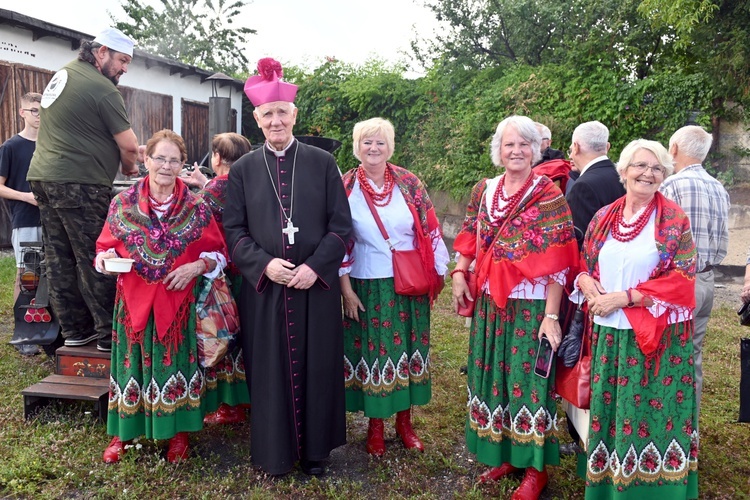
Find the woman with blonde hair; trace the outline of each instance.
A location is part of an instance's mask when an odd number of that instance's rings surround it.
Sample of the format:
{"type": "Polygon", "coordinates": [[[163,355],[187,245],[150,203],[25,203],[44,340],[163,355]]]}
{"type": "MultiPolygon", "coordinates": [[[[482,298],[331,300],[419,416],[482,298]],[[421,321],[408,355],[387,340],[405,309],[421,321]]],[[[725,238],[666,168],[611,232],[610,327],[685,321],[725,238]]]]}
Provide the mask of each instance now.
{"type": "Polygon", "coordinates": [[[388,161],[394,153],[395,132],[391,123],[381,118],[375,118],[355,124],[353,134],[354,156],[362,162],[358,167],[346,173],[343,178],[352,214],[354,235],[340,273],[344,311],[346,409],[351,412],[362,411],[369,419],[366,449],[372,455],[381,456],[385,453],[384,420],[396,414],[396,431],[406,448],[423,451],[424,445],[413,429],[411,419],[411,406],[427,404],[431,400],[430,331],[430,307],[442,288],[449,258],[434,208],[422,183],[414,174],[388,161]],[[399,295],[395,290],[391,246],[397,250],[418,250],[421,262],[420,271],[430,280],[428,293],[418,296],[399,295]],[[380,230],[377,215],[390,238],[387,242],[380,230]]]}

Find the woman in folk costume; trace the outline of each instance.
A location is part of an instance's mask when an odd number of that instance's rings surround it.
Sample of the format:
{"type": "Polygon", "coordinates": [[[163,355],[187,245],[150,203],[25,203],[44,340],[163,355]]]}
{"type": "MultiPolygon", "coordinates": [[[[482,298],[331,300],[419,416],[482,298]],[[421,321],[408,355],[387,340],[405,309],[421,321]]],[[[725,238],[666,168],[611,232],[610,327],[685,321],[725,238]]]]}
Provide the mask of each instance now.
{"type": "Polygon", "coordinates": [[[673,170],[673,162],[666,149],[657,142],[640,139],[630,143],[622,152],[617,166],[627,195],[598,211],[589,226],[583,245],[581,267],[584,271],[577,279],[576,286],[584,296],[593,315],[591,400],[589,432],[584,458],[587,499],[614,498],[697,498],[697,455],[698,451],[697,408],[695,397],[691,320],[695,297],[694,288],[696,254],[688,219],[681,207],[658,193],[659,185],[673,170]]]}
{"type": "MultiPolygon", "coordinates": [[[[210,209],[223,236],[223,214],[226,203],[228,176],[231,166],[240,158],[251,151],[251,145],[247,138],[236,133],[229,132],[214,135],[212,142],[211,166],[216,175],[210,180],[204,176],[196,164],[194,169],[190,175],[181,179],[188,185],[202,189],[200,193],[210,209]]],[[[224,379],[234,379],[238,382],[245,382],[245,368],[243,358],[242,349],[239,344],[232,352],[227,354],[214,368],[207,371],[209,375],[224,379]]],[[[240,404],[232,406],[223,402],[216,411],[205,415],[203,423],[207,425],[240,423],[246,420],[245,408],[249,406],[249,393],[241,398],[240,404]]],[[[235,301],[239,298],[242,276],[235,265],[230,260],[225,269],[235,301]]]]}
{"type": "Polygon", "coordinates": [[[492,467],[479,476],[480,482],[495,480],[510,474],[524,472],[523,480],[511,498],[518,499],[537,498],[547,483],[546,465],[559,465],[554,369],[547,379],[536,375],[533,368],[540,345],[540,336],[546,336],[554,351],[559,346],[562,334],[558,318],[566,275],[577,261],[577,250],[570,211],[559,188],[547,177],[534,175],[531,165],[539,158],[540,135],[531,119],[521,116],[511,116],[500,123],[492,139],[491,156],[494,164],[505,169],[504,174],[478,182],[473,189],[464,224],[455,241],[454,248],[461,255],[451,277],[454,307],[475,299],[476,304],[470,330],[467,385],[469,394],[466,425],[467,446],[479,461],[492,467]],[[478,288],[477,297],[472,297],[467,284],[467,270],[475,258],[478,288]]]}
{"type": "Polygon", "coordinates": [[[431,397],[430,355],[430,307],[443,286],[449,256],[433,206],[420,180],[407,170],[388,162],[394,151],[394,128],[390,122],[381,118],[374,118],[356,124],[353,133],[354,156],[362,163],[344,175],[343,179],[351,210],[354,229],[354,239],[340,272],[344,311],[344,334],[346,409],[351,412],[363,411],[369,420],[366,450],[372,455],[381,456],[385,453],[384,420],[396,414],[395,428],[406,449],[424,450],[423,444],[411,426],[411,406],[428,404],[431,397]],[[377,223],[365,197],[370,199],[389,237],[390,242],[396,250],[419,250],[423,273],[431,279],[429,292],[421,297],[396,294],[391,250],[377,223]]]}
{"type": "Polygon", "coordinates": [[[186,187],[177,177],[187,156],[183,138],[169,130],[161,130],[148,141],[146,149],[148,176],[114,198],[111,204],[106,223],[97,241],[96,268],[104,273],[104,260],[117,257],[134,259],[133,270],[118,276],[114,320],[107,432],[114,436],[102,457],[106,463],[118,462],[125,451],[124,445],[136,437],[143,435],[150,439],[169,439],[167,460],[174,463],[188,456],[188,433],[202,429],[204,413],[215,410],[222,400],[230,404],[241,403],[241,394],[248,395],[244,380],[211,380],[207,370],[199,366],[196,336],[196,299],[203,278],[217,277],[227,263],[224,239],[205,202],[186,187]]]}

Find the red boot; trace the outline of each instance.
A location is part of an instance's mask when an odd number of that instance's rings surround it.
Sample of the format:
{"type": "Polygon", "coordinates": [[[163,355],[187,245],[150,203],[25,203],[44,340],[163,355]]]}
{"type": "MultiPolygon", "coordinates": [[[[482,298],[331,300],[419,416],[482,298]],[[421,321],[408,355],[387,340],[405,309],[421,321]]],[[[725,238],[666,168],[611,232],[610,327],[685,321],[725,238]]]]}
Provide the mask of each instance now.
{"type": "Polygon", "coordinates": [[[119,437],[113,437],[108,446],[105,450],[103,454],[103,461],[106,463],[115,463],[119,462],[122,456],[125,452],[125,445],[131,442],[129,441],[126,443],[122,442],[119,437]]]}
{"type": "Polygon", "coordinates": [[[188,457],[189,450],[188,433],[186,432],[180,432],[170,439],[167,455],[167,461],[170,463],[175,463],[188,457]]]}
{"type": "Polygon", "coordinates": [[[489,469],[481,474],[478,479],[479,483],[484,483],[492,481],[496,481],[505,476],[518,472],[520,469],[517,468],[506,462],[500,466],[489,469]]]}
{"type": "Polygon", "coordinates": [[[397,433],[400,437],[406,449],[416,449],[423,453],[424,449],[423,444],[412,428],[410,416],[411,409],[404,410],[397,413],[395,429],[397,433]]]}
{"type": "Polygon", "coordinates": [[[237,406],[230,406],[224,403],[222,403],[216,411],[211,413],[206,414],[203,421],[204,425],[232,424],[245,422],[246,417],[244,409],[237,406]]]}
{"type": "Polygon", "coordinates": [[[511,496],[511,500],[537,500],[547,484],[548,480],[548,475],[545,469],[541,472],[532,467],[528,467],[524,477],[520,485],[511,496]]]}
{"type": "Polygon", "coordinates": [[[370,418],[367,436],[366,450],[370,454],[377,457],[383,456],[385,452],[384,433],[384,426],[383,419],[375,418],[370,418]]]}

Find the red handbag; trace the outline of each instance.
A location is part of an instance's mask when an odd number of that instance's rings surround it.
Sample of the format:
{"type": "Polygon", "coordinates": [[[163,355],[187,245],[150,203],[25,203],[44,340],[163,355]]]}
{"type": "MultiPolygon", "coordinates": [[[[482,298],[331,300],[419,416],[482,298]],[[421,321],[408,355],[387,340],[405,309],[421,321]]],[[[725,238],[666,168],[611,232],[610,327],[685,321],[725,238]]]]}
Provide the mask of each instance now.
{"type": "MultiPolygon", "coordinates": [[[[427,294],[430,289],[430,282],[429,275],[425,272],[421,258],[418,250],[395,250],[391,244],[389,237],[367,191],[362,190],[365,199],[371,211],[381,233],[388,244],[392,254],[392,258],[395,292],[400,295],[415,296],[419,296],[427,294]]],[[[436,276],[436,272],[433,268],[432,273],[436,276]]]]}
{"type": "Polygon", "coordinates": [[[467,278],[467,285],[470,293],[474,300],[470,301],[465,299],[466,306],[462,307],[459,302],[458,307],[457,314],[464,317],[473,317],[476,302],[478,299],[478,292],[477,277],[476,272],[470,271],[464,274],[467,278]]]}
{"type": "MultiPolygon", "coordinates": [[[[588,326],[585,326],[583,339],[581,346],[580,356],[578,362],[571,368],[565,367],[559,356],[557,359],[557,363],[555,379],[556,392],[564,399],[580,409],[589,409],[591,397],[591,370],[592,356],[590,350],[590,332],[588,326]]],[[[584,315],[584,321],[589,321],[588,315],[584,315]]]]}
{"type": "Polygon", "coordinates": [[[420,255],[417,250],[400,251],[394,250],[391,246],[394,278],[394,286],[396,293],[401,295],[418,296],[427,294],[429,292],[430,284],[424,271],[420,255]]]}

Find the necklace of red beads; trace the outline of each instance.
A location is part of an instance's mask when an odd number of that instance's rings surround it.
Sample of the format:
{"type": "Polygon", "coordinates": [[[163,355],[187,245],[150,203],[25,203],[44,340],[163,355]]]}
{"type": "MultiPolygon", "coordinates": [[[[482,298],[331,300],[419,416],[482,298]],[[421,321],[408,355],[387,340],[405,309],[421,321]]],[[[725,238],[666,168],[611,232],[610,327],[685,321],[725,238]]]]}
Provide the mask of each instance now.
{"type": "Polygon", "coordinates": [[[152,209],[156,211],[162,212],[166,212],[167,209],[174,199],[174,192],[168,196],[163,202],[158,201],[149,194],[149,204],[152,209]]]}
{"type": "Polygon", "coordinates": [[[639,235],[648,222],[651,214],[657,205],[654,197],[649,204],[642,209],[633,222],[625,222],[623,215],[624,209],[624,202],[619,209],[615,212],[614,219],[611,231],[613,238],[622,242],[627,242],[632,240],[639,235]]]}
{"type": "Polygon", "coordinates": [[[357,170],[357,176],[361,189],[368,193],[375,206],[382,207],[387,206],[390,202],[393,195],[393,189],[395,185],[390,169],[386,166],[384,173],[384,180],[383,189],[381,192],[377,192],[370,183],[365,173],[364,167],[360,166],[357,170]]]}
{"type": "Polygon", "coordinates": [[[492,200],[491,211],[492,214],[499,214],[510,213],[516,206],[527,191],[533,180],[533,173],[530,173],[524,184],[513,195],[506,197],[504,193],[504,184],[507,173],[500,178],[492,200]],[[503,200],[505,204],[501,210],[499,207],[499,200],[503,200]]]}

